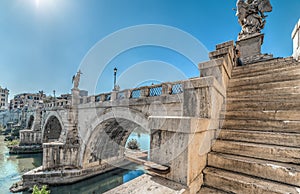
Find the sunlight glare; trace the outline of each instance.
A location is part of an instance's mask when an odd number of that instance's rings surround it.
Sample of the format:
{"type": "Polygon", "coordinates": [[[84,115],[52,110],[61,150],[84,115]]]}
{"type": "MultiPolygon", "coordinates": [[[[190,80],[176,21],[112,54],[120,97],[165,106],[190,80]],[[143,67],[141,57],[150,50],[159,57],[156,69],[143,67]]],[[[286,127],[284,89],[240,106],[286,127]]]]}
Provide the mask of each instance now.
{"type": "Polygon", "coordinates": [[[55,8],[57,4],[58,1],[54,0],[34,0],[35,4],[35,7],[38,9],[44,9],[55,8]]]}
{"type": "Polygon", "coordinates": [[[40,0],[35,0],[36,7],[39,8],[40,4],[40,0]]]}

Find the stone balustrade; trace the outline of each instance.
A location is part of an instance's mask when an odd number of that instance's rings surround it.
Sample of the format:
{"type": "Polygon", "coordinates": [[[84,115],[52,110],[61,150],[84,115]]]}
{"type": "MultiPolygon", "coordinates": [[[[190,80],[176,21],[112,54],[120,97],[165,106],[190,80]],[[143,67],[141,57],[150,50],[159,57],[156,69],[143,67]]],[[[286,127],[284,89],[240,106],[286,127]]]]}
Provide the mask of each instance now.
{"type": "Polygon", "coordinates": [[[68,100],[59,100],[59,101],[47,103],[44,104],[44,108],[48,108],[61,107],[65,107],[65,106],[70,104],[70,101],[68,100]]]}
{"type": "Polygon", "coordinates": [[[110,101],[115,101],[127,99],[134,99],[152,97],[161,96],[174,95],[183,93],[183,84],[189,81],[187,80],[188,81],[170,82],[159,84],[148,86],[143,86],[138,88],[122,90],[123,91],[114,91],[110,93],[105,93],[92,96],[84,97],[80,98],[79,103],[81,104],[94,103],[98,103],[110,101]]]}

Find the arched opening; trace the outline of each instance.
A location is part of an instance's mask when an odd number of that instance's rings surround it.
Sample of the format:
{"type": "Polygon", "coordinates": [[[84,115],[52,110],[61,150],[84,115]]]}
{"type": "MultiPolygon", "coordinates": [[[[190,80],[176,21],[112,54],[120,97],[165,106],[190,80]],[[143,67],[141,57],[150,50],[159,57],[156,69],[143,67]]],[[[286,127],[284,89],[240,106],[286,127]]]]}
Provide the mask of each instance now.
{"type": "MultiPolygon", "coordinates": [[[[102,122],[95,128],[90,136],[90,138],[86,144],[83,160],[84,166],[88,167],[89,166],[101,165],[101,161],[113,160],[117,161],[119,159],[124,159],[124,155],[127,148],[128,141],[130,141],[130,137],[137,137],[141,135],[141,134],[146,135],[146,130],[136,123],[122,118],[113,118],[102,122]]],[[[139,142],[140,138],[136,140],[141,146],[144,146],[140,148],[150,148],[150,137],[148,137],[149,142],[139,142]],[[146,146],[144,145],[149,144],[146,146]]]]}
{"type": "Polygon", "coordinates": [[[34,117],[32,114],[29,118],[28,124],[27,125],[27,129],[31,129],[33,124],[34,118],[34,117]]]}
{"type": "Polygon", "coordinates": [[[44,129],[43,142],[46,143],[57,141],[58,141],[61,134],[62,128],[62,127],[59,121],[56,116],[51,116],[47,121],[47,122],[44,129]]]}
{"type": "Polygon", "coordinates": [[[149,157],[150,145],[150,133],[141,127],[136,127],[131,133],[126,142],[126,144],[125,146],[127,150],[138,151],[146,153],[147,153],[149,157]]]}

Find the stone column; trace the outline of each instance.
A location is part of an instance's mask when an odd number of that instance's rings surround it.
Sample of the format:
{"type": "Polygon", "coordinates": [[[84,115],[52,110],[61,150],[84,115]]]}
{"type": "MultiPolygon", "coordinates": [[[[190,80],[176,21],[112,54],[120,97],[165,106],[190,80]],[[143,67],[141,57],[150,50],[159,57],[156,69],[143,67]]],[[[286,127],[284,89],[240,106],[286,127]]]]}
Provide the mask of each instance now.
{"type": "Polygon", "coordinates": [[[294,29],[292,33],[293,47],[293,56],[295,59],[300,61],[300,18],[294,29]]]}

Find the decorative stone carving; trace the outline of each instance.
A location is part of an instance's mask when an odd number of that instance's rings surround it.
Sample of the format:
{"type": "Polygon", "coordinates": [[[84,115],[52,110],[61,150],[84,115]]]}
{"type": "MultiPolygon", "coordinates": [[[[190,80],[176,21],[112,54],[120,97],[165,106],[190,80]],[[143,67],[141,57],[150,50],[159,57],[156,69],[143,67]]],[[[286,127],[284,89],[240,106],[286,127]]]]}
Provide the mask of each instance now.
{"type": "Polygon", "coordinates": [[[79,70],[76,74],[77,75],[74,75],[72,79],[72,83],[74,84],[74,87],[72,88],[77,89],[78,89],[80,80],[80,75],[83,73],[79,70]]]}
{"type": "Polygon", "coordinates": [[[238,40],[255,36],[260,34],[262,29],[263,29],[266,22],[265,18],[268,17],[263,13],[267,12],[271,12],[272,11],[272,7],[270,3],[270,0],[238,0],[237,3],[237,10],[236,14],[238,18],[238,21],[242,28],[242,31],[239,33],[238,40]]]}

